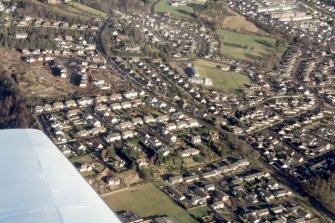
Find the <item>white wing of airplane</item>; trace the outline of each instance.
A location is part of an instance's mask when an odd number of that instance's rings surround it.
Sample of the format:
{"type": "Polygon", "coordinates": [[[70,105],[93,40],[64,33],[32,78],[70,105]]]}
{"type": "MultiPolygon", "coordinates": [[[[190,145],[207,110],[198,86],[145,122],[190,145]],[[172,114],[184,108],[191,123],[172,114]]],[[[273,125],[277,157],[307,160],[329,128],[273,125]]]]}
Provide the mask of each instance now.
{"type": "Polygon", "coordinates": [[[0,223],[93,223],[116,223],[120,222],[116,216],[99,196],[66,158],[50,140],[40,130],[24,129],[15,129],[11,130],[0,130],[0,223]]]}

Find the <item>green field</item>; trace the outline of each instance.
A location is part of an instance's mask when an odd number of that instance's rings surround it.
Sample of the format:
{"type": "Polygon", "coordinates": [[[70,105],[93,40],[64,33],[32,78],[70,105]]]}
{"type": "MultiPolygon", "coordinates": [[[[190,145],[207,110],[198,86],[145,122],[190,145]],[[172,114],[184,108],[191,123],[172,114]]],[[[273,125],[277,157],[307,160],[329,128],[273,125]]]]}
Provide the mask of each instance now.
{"type": "Polygon", "coordinates": [[[216,66],[221,64],[201,59],[196,59],[198,60],[193,61],[194,66],[196,67],[199,73],[202,77],[207,77],[212,79],[215,88],[221,89],[222,90],[228,93],[231,93],[238,89],[243,88],[245,84],[250,83],[250,80],[248,76],[239,73],[231,72],[227,72],[217,68],[216,66]]]}
{"type": "Polygon", "coordinates": [[[114,193],[104,198],[114,211],[126,210],[131,211],[138,215],[143,217],[153,215],[160,215],[165,214],[174,217],[181,222],[186,223],[196,223],[197,221],[190,216],[187,211],[182,208],[175,203],[171,198],[151,183],[147,184],[141,185],[131,189],[119,192],[114,193]]]}
{"type": "Polygon", "coordinates": [[[275,48],[276,39],[269,37],[262,37],[257,35],[234,32],[222,29],[218,29],[217,34],[222,37],[221,46],[221,53],[226,56],[236,59],[241,60],[253,61],[258,59],[252,57],[264,57],[273,53],[275,48]]]}
{"type": "Polygon", "coordinates": [[[157,12],[164,13],[168,13],[172,15],[187,17],[188,16],[192,16],[193,12],[193,8],[189,5],[181,5],[177,7],[173,7],[169,4],[170,0],[160,0],[155,6],[155,11],[157,12]]]}
{"type": "Polygon", "coordinates": [[[104,18],[107,16],[107,13],[97,10],[93,8],[77,2],[67,2],[67,4],[73,7],[83,11],[90,14],[94,16],[98,16],[104,18]]]}

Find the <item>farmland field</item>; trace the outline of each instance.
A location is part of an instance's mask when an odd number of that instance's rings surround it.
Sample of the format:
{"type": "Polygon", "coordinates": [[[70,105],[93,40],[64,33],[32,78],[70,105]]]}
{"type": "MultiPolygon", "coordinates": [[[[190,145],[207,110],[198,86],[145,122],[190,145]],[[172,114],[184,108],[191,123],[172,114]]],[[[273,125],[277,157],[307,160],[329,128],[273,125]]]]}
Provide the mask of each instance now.
{"type": "Polygon", "coordinates": [[[254,61],[256,57],[264,57],[272,54],[275,48],[276,39],[269,37],[262,37],[257,35],[234,32],[222,29],[217,30],[217,34],[222,37],[221,48],[221,53],[226,56],[229,57],[240,60],[254,61]]]}
{"type": "Polygon", "coordinates": [[[244,88],[244,85],[250,82],[250,79],[245,75],[239,73],[231,72],[227,72],[217,68],[216,67],[216,66],[221,64],[205,60],[199,59],[198,59],[194,61],[193,62],[193,63],[202,77],[207,77],[212,79],[213,81],[214,87],[215,87],[224,91],[228,93],[231,93],[238,89],[243,88],[244,88]]]}
{"type": "Polygon", "coordinates": [[[165,214],[174,217],[181,222],[190,223],[196,223],[197,221],[190,216],[187,211],[182,208],[177,204],[167,195],[151,183],[146,184],[142,185],[120,192],[116,192],[105,197],[106,202],[109,204],[114,211],[126,210],[131,211],[136,214],[143,217],[153,215],[158,215],[165,214]]]}

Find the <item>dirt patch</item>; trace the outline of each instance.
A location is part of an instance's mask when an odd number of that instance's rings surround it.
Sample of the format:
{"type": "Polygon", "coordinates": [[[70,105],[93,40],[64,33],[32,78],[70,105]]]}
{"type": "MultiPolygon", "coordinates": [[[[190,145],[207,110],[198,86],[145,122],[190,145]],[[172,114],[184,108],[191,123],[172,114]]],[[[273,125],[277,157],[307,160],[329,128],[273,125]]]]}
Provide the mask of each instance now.
{"type": "Polygon", "coordinates": [[[129,185],[136,183],[140,181],[140,179],[136,171],[132,170],[127,170],[129,171],[121,172],[123,173],[118,176],[122,179],[123,183],[127,186],[131,186],[129,185]]]}
{"type": "Polygon", "coordinates": [[[2,49],[0,51],[1,58],[1,62],[5,69],[9,70],[10,73],[15,76],[15,79],[19,84],[20,89],[24,95],[31,95],[42,97],[52,97],[65,94],[72,91],[75,86],[71,86],[68,82],[68,80],[57,77],[52,74],[50,67],[47,63],[34,63],[30,64],[25,62],[21,59],[22,55],[18,52],[14,50],[2,49]]]}

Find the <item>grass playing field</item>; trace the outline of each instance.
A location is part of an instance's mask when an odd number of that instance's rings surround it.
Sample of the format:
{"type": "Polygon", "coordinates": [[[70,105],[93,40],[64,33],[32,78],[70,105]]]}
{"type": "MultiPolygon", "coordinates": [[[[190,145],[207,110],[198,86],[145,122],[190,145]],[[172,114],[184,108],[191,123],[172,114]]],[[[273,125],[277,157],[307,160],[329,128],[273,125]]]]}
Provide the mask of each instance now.
{"type": "Polygon", "coordinates": [[[153,215],[165,214],[174,217],[181,222],[190,223],[196,223],[197,221],[190,216],[188,212],[176,204],[170,197],[155,186],[151,183],[147,184],[141,185],[131,189],[119,192],[114,193],[104,198],[114,211],[126,210],[131,211],[136,214],[143,217],[153,215]]]}
{"type": "Polygon", "coordinates": [[[256,59],[252,57],[264,57],[271,54],[274,51],[276,39],[269,37],[262,37],[257,35],[240,33],[222,29],[217,30],[217,34],[223,38],[221,45],[221,53],[226,56],[236,59],[241,60],[253,61],[256,59]]]}
{"type": "Polygon", "coordinates": [[[212,79],[213,81],[214,87],[222,90],[228,93],[232,93],[237,89],[243,88],[245,84],[249,83],[250,81],[249,77],[245,75],[239,73],[231,72],[227,72],[220,69],[216,67],[216,66],[221,64],[217,63],[201,59],[196,59],[198,60],[193,61],[194,66],[195,66],[202,77],[207,77],[212,79]]]}
{"type": "Polygon", "coordinates": [[[179,16],[187,17],[188,16],[192,16],[193,10],[193,9],[191,6],[187,5],[181,5],[177,7],[173,7],[169,4],[170,0],[160,0],[155,6],[155,11],[158,12],[164,13],[168,13],[172,15],[179,16]]]}

